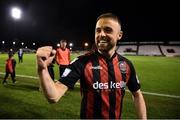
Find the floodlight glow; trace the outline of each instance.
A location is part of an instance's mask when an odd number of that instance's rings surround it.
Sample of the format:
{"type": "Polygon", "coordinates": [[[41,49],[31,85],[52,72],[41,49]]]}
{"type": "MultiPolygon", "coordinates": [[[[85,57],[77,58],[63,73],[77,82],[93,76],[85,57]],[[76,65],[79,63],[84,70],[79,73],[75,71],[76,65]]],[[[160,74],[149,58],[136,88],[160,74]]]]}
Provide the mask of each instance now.
{"type": "Polygon", "coordinates": [[[20,19],[21,17],[22,12],[21,11],[19,8],[15,7],[13,9],[12,7],[11,14],[14,19],[20,19]]]}
{"type": "Polygon", "coordinates": [[[35,43],[32,44],[35,45],[35,43]]]}
{"type": "Polygon", "coordinates": [[[72,47],[73,45],[73,43],[69,43],[69,46],[72,47]]]}
{"type": "Polygon", "coordinates": [[[24,45],[23,41],[21,44],[24,45]]]}
{"type": "Polygon", "coordinates": [[[13,45],[15,45],[15,42],[13,42],[13,45]]]}
{"type": "Polygon", "coordinates": [[[86,48],[88,45],[87,41],[84,45],[86,48]]]}
{"type": "Polygon", "coordinates": [[[2,44],[6,43],[4,42],[6,41],[2,41],[2,44]]]}
{"type": "Polygon", "coordinates": [[[57,47],[60,47],[60,44],[58,42],[57,47]]]}

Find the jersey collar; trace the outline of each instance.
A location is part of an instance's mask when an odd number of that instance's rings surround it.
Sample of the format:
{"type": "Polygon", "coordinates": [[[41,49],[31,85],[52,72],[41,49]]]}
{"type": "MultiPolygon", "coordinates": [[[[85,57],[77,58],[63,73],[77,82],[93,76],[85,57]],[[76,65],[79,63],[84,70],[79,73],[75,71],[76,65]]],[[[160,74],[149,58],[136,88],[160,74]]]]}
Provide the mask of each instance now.
{"type": "Polygon", "coordinates": [[[100,53],[96,50],[95,52],[97,56],[99,56],[106,60],[112,60],[116,57],[117,53],[115,50],[115,52],[111,58],[110,59],[105,56],[104,55],[100,53]]]}

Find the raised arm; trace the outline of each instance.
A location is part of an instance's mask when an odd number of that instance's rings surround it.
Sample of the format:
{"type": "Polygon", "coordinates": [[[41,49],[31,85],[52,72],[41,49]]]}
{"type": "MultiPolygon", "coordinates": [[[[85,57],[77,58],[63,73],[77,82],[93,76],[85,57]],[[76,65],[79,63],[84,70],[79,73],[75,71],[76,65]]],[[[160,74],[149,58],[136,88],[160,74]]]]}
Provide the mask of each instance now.
{"type": "Polygon", "coordinates": [[[56,51],[51,48],[53,47],[47,46],[43,47],[42,47],[38,49],[36,53],[37,59],[37,64],[38,74],[40,79],[40,83],[44,94],[48,101],[52,103],[58,102],[58,101],[64,94],[68,89],[68,87],[63,84],[59,83],[61,82],[56,82],[56,83],[52,80],[49,74],[47,67],[52,61],[55,56],[56,52],[56,51]]]}
{"type": "Polygon", "coordinates": [[[142,94],[140,90],[139,90],[135,92],[133,92],[133,96],[135,107],[137,111],[139,119],[147,119],[146,107],[144,99],[142,94]]]}

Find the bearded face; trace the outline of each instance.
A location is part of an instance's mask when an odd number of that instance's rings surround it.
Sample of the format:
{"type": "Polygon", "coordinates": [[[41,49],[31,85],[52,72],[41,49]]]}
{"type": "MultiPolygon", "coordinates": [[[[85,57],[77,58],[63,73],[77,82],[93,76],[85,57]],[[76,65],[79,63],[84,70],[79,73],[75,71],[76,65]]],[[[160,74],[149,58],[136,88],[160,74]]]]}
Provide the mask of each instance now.
{"type": "Polygon", "coordinates": [[[103,18],[99,19],[96,25],[95,34],[95,42],[98,49],[98,50],[103,51],[108,51],[115,48],[116,46],[117,41],[121,39],[122,35],[122,33],[120,27],[120,26],[117,21],[114,20],[109,18],[103,18]]]}

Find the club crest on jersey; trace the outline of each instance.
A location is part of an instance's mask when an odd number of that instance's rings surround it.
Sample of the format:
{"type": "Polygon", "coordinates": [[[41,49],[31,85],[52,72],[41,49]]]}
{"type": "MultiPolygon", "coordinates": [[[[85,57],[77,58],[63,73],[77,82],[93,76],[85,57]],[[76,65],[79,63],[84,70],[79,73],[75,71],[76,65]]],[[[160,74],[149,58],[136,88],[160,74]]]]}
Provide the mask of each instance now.
{"type": "Polygon", "coordinates": [[[121,73],[126,73],[127,69],[125,61],[120,61],[119,64],[119,66],[121,73]]]}

